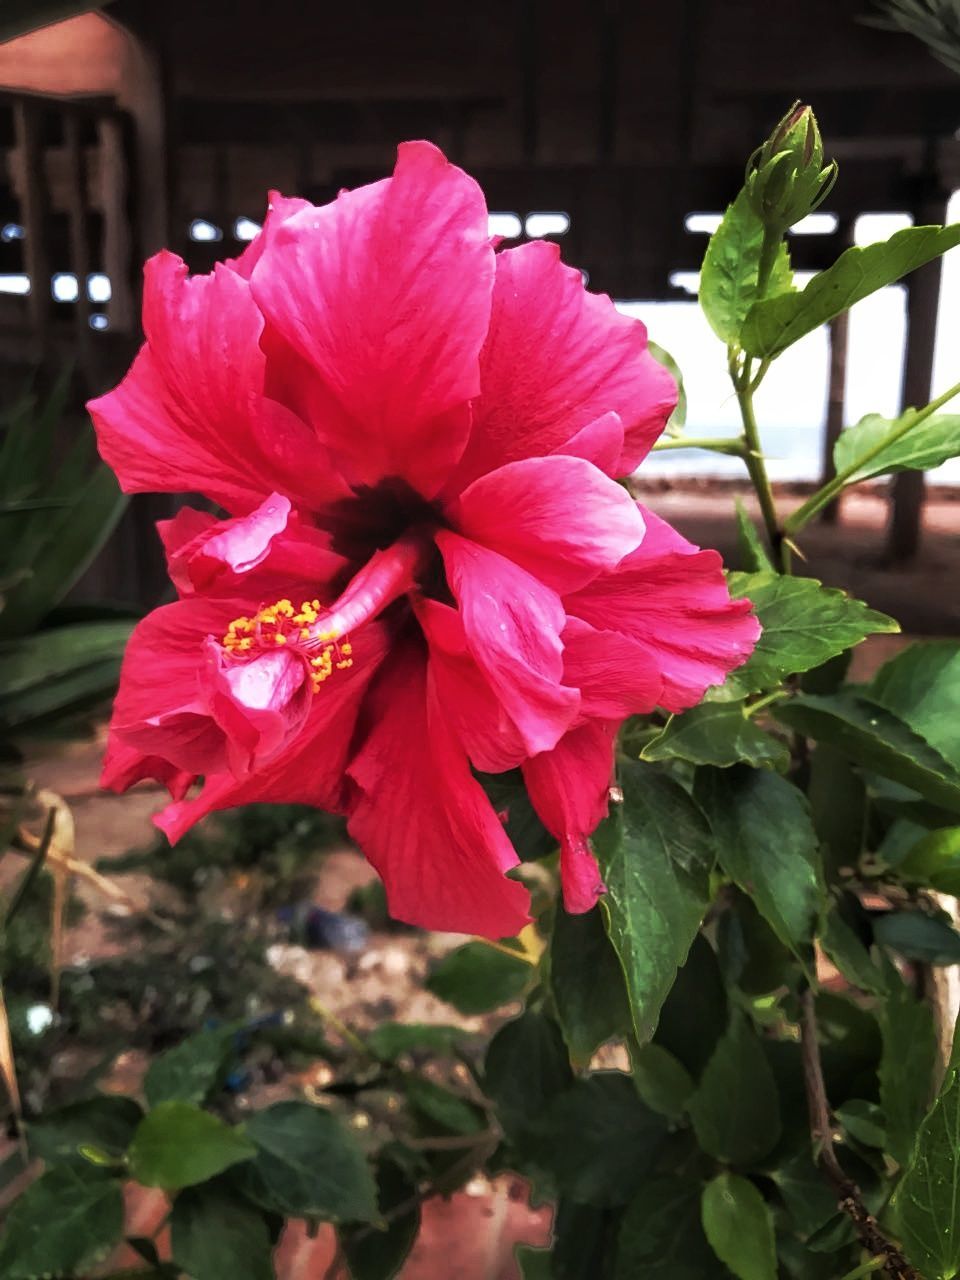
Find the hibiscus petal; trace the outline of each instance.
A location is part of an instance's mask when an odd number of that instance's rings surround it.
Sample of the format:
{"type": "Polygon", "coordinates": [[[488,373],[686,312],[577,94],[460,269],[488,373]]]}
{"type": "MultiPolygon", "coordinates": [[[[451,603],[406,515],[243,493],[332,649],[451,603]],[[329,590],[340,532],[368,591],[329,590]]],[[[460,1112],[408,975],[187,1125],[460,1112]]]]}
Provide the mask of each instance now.
{"type": "Polygon", "coordinates": [[[515,935],[529,920],[527,890],[503,874],[519,861],[486,795],[471,773],[467,759],[447,724],[444,713],[428,694],[425,651],[418,644],[410,643],[392,655],[371,692],[366,713],[372,728],[348,770],[358,789],[348,824],[352,836],[384,880],[391,916],[406,923],[497,938],[515,935]]]}
{"type": "Polygon", "coordinates": [[[288,582],[299,582],[299,595],[312,597],[321,593],[332,578],[346,570],[347,562],[331,550],[329,534],[301,522],[287,498],[274,493],[247,516],[224,520],[183,507],[172,520],[158,522],[158,529],[167,554],[168,570],[181,595],[216,589],[223,592],[283,596],[288,582]]]}
{"type": "Polygon", "coordinates": [[[574,434],[571,438],[555,448],[552,452],[585,459],[607,475],[615,475],[624,444],[624,431],[622,421],[617,413],[609,412],[589,423],[574,434]]]}
{"type": "Polygon", "coordinates": [[[274,488],[308,506],[318,506],[344,494],[343,480],[328,466],[312,460],[315,441],[305,425],[286,408],[263,398],[264,356],[259,344],[263,320],[240,273],[220,264],[211,274],[190,277],[182,260],[165,250],[146,263],[143,320],[147,341],[118,388],[88,403],[102,456],[116,472],[124,491],[201,492],[234,513],[248,513],[274,488]]]}
{"type": "Polygon", "coordinates": [[[592,720],[570,731],[553,750],[534,757],[523,766],[523,774],[531,801],[545,826],[561,842],[561,877],[565,909],[576,914],[590,910],[605,889],[588,837],[606,814],[614,760],[615,723],[592,720]]]}
{"type": "Polygon", "coordinates": [[[299,735],[285,751],[261,769],[239,780],[231,773],[209,770],[201,791],[195,797],[166,806],[153,820],[173,843],[208,813],[254,803],[287,803],[308,804],[330,812],[342,812],[345,770],[358,716],[365,694],[387,651],[388,633],[380,623],[371,623],[354,638],[354,665],[327,681],[313,698],[310,713],[299,735]]]}
{"type": "Polygon", "coordinates": [[[646,508],[640,508],[648,528],[643,542],[615,571],[600,576],[582,590],[565,597],[566,610],[601,630],[617,631],[630,638],[646,656],[649,665],[661,675],[663,686],[659,704],[672,712],[681,711],[699,702],[708,687],[722,683],[728,673],[749,658],[761,630],[748,601],[730,599],[719,555],[713,551],[701,551],[646,508]]]}
{"type": "Polygon", "coordinates": [[[644,521],[628,492],[589,462],[569,455],[526,459],[508,464],[477,479],[447,508],[448,519],[463,535],[509,558],[560,593],[581,588],[603,571],[612,569],[640,545],[644,534],[644,521]]]}
{"type": "Polygon", "coordinates": [[[469,652],[487,678],[498,699],[518,731],[529,755],[552,748],[574,720],[580,703],[578,691],[564,686],[561,634],[567,618],[557,593],[503,556],[444,529],[436,535],[451,590],[457,600],[469,652]]]}
{"type": "Polygon", "coordinates": [[[212,719],[200,693],[199,672],[205,637],[223,633],[230,620],[244,612],[243,600],[208,601],[197,597],[157,608],[138,623],[126,647],[110,728],[111,737],[144,756],[159,756],[179,770],[195,775],[227,768],[228,757],[223,731],[212,719]]]}
{"type": "Polygon", "coordinates": [[[479,187],[428,142],[402,144],[392,179],[342,194],[328,206],[306,209],[280,225],[252,273],[252,289],[269,323],[265,343],[272,365],[281,363],[283,343],[293,352],[285,367],[291,404],[312,405],[311,418],[320,438],[335,450],[352,484],[372,484],[386,476],[399,476],[425,496],[432,498],[461,455],[469,428],[468,402],[480,392],[479,352],[488,325],[495,256],[488,240],[486,207],[479,187]],[[317,385],[307,389],[295,385],[312,375],[317,385]]]}
{"type": "Polygon", "coordinates": [[[564,647],[564,682],[581,691],[581,712],[582,716],[621,720],[630,715],[650,713],[660,702],[662,683],[659,671],[643,648],[629,637],[614,631],[601,631],[574,617],[569,619],[562,635],[564,647]]]}
{"type": "Polygon", "coordinates": [[[174,800],[182,799],[195,779],[194,774],[178,769],[159,756],[147,756],[114,736],[109,739],[104,758],[100,782],[101,787],[120,793],[124,792],[139,781],[153,780],[165,786],[174,800]]]}
{"type": "Polygon", "coordinates": [[[521,763],[529,754],[523,739],[469,650],[462,621],[457,610],[437,601],[426,599],[417,602],[416,613],[429,645],[429,676],[437,701],[447,721],[455,731],[474,766],[483,771],[495,773],[510,769],[521,763]]]}
{"type": "Polygon", "coordinates": [[[663,429],[678,396],[674,378],[649,354],[644,324],[618,313],[608,297],[586,292],[579,272],[560,263],[558,246],[540,240],[498,253],[489,333],[481,355],[481,397],[475,405],[471,438],[456,476],[461,484],[511,460],[553,453],[588,424],[607,412],[617,412],[623,424],[626,440],[611,474],[626,475],[635,469],[663,429]]]}
{"type": "Polygon", "coordinates": [[[206,638],[200,682],[210,714],[223,731],[230,770],[239,778],[261,767],[279,754],[300,733],[311,710],[312,696],[303,660],[286,648],[263,654],[249,661],[237,663],[226,654],[214,638],[206,638]]]}

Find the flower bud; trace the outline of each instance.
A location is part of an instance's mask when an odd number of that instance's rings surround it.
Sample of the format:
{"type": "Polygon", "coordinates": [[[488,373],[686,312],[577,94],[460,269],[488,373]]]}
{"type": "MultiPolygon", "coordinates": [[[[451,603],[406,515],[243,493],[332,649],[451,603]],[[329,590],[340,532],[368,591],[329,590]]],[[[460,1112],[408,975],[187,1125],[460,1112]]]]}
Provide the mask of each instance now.
{"type": "Polygon", "coordinates": [[[780,121],[767,141],[752,154],[747,166],[745,185],[749,200],[756,213],[773,232],[782,235],[787,229],[816,209],[829,193],[836,178],[837,166],[834,160],[824,165],[823,145],[816,119],[810,107],[797,102],[780,121]]]}

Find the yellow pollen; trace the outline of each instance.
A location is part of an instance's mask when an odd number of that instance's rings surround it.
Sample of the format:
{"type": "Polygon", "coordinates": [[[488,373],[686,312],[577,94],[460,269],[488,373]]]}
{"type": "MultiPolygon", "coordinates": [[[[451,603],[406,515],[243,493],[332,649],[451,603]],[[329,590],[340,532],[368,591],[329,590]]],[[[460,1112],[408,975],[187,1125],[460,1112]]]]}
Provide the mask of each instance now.
{"type": "Polygon", "coordinates": [[[334,630],[315,634],[311,629],[320,615],[321,605],[319,599],[302,602],[298,611],[290,600],[285,598],[261,609],[251,617],[241,616],[230,623],[222,639],[223,649],[237,660],[246,660],[272,647],[289,646],[307,659],[311,690],[315,692],[335,672],[352,667],[352,646],[348,640],[341,642],[334,630]],[[313,644],[312,650],[301,647],[308,642],[313,644]]]}

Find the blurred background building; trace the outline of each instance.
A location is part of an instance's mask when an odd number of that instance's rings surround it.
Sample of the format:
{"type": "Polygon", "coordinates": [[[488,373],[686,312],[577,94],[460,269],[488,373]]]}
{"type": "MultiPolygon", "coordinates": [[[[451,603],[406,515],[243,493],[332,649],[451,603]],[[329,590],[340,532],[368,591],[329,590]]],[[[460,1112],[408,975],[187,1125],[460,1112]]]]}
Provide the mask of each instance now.
{"type": "MultiPolygon", "coordinates": [[[[293,0],[122,0],[85,6],[64,0],[7,0],[0,18],[0,389],[9,398],[37,365],[49,374],[75,360],[75,403],[116,381],[139,343],[139,291],[142,259],[163,246],[173,248],[197,272],[236,252],[258,231],[269,187],[320,201],[390,171],[398,140],[427,136],[479,179],[488,197],[491,231],[514,243],[533,236],[556,239],[590,284],[642,317],[685,372],[691,433],[727,435],[736,420],[723,355],[695,303],[697,272],[708,234],[741,183],[745,159],[796,96],[812,103],[842,175],[825,207],[792,234],[792,258],[799,273],[822,269],[849,243],[884,238],[901,225],[946,221],[960,177],[960,74],[960,38],[932,17],[920,35],[877,27],[885,12],[878,0],[806,0],[793,6],[760,0],[493,0],[470,6],[435,0],[304,5],[293,0]]],[[[774,477],[812,481],[829,465],[825,442],[867,410],[892,414],[954,380],[960,360],[960,254],[874,296],[790,352],[763,387],[759,402],[774,477]]],[[[168,510],[169,499],[137,498],[99,571],[98,589],[128,598],[155,599],[162,578],[149,521],[168,510]]],[[[916,554],[924,477],[911,472],[895,481],[887,549],[894,560],[916,554]]],[[[733,460],[687,451],[662,454],[649,463],[649,474],[722,475],[733,460]]],[[[889,0],[903,11],[934,12],[926,0],[889,0]]],[[[960,479],[948,468],[936,482],[960,479]]]]}

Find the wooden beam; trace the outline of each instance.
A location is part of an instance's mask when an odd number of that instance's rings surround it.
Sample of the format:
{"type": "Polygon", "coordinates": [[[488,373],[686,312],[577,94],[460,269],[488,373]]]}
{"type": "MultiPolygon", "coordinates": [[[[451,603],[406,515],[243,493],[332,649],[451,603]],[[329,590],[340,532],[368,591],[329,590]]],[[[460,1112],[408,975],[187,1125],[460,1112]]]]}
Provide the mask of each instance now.
{"type": "Polygon", "coordinates": [[[91,269],[89,235],[89,204],[85,158],[81,135],[80,118],[67,107],[64,111],[64,138],[67,166],[67,204],[70,262],[70,269],[77,276],[78,294],[74,309],[76,340],[80,365],[89,388],[93,389],[95,382],[90,324],[90,306],[88,292],[88,279],[91,269]]]}
{"type": "MultiPolygon", "coordinates": [[[[833,458],[834,448],[845,425],[846,374],[849,328],[849,311],[844,311],[834,318],[829,327],[829,371],[828,394],[821,467],[821,484],[827,484],[836,474],[833,458]]],[[[837,256],[853,243],[854,219],[847,217],[840,221],[836,235],[832,240],[837,256]]],[[[839,498],[823,509],[822,518],[825,523],[834,524],[838,519],[840,503],[839,498]]]]}
{"type": "MultiPolygon", "coordinates": [[[[935,340],[940,295],[941,261],[939,257],[915,271],[906,279],[907,297],[906,343],[901,391],[901,412],[908,407],[921,407],[930,400],[935,340]]],[[[905,563],[915,558],[920,548],[925,481],[923,471],[905,471],[893,477],[892,502],[885,558],[892,563],[905,563]]],[[[919,225],[944,223],[946,219],[947,194],[937,191],[928,194],[914,205],[914,222],[919,225]]]]}
{"type": "Polygon", "coordinates": [[[48,349],[50,326],[51,274],[45,234],[45,211],[47,206],[40,127],[40,107],[37,102],[21,98],[14,103],[14,121],[18,166],[18,193],[24,230],[24,260],[26,273],[30,278],[30,292],[28,296],[28,312],[40,359],[48,349]]]}
{"type": "Polygon", "coordinates": [[[132,285],[131,232],[127,211],[129,195],[129,178],[123,138],[122,121],[119,115],[114,113],[102,116],[98,123],[100,158],[100,204],[103,211],[103,266],[111,282],[111,297],[108,309],[111,328],[122,333],[131,331],[135,323],[135,309],[132,285]]]}

